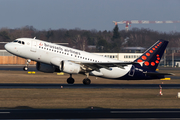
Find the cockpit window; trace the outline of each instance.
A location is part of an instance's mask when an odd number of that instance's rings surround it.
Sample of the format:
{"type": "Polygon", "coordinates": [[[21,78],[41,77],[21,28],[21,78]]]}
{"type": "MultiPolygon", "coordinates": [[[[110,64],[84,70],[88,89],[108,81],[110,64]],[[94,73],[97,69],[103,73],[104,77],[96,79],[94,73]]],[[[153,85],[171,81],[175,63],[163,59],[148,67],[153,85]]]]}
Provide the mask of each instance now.
{"type": "Polygon", "coordinates": [[[12,42],[16,42],[23,45],[26,43],[23,41],[15,40],[12,42]]]}
{"type": "Polygon", "coordinates": [[[18,40],[14,40],[13,42],[18,42],[18,40]]]}

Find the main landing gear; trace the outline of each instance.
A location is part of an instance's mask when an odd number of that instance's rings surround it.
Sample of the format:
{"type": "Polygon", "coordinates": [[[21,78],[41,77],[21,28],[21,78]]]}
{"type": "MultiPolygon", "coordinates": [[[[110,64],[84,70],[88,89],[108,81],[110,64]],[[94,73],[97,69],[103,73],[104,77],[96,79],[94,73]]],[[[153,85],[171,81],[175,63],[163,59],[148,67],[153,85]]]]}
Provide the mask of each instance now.
{"type": "Polygon", "coordinates": [[[92,82],[91,81],[88,77],[89,77],[89,73],[84,73],[86,74],[86,78],[84,80],[83,78],[83,83],[84,85],[88,85],[92,82]]]}
{"type": "Polygon", "coordinates": [[[72,78],[72,74],[70,74],[70,76],[67,80],[68,85],[69,84],[73,84],[74,83],[74,79],[72,78]]]}
{"type": "Polygon", "coordinates": [[[92,81],[88,78],[84,78],[86,79],[83,79],[83,84],[85,85],[89,85],[91,82],[92,81]]]}
{"type": "Polygon", "coordinates": [[[23,67],[23,70],[26,71],[28,70],[28,66],[31,61],[30,59],[25,60],[27,61],[26,64],[27,65],[23,67]]]}
{"type": "MultiPolygon", "coordinates": [[[[83,78],[83,83],[84,85],[88,85],[92,82],[91,81],[88,77],[89,77],[89,73],[86,73],[86,77],[87,76],[84,80],[83,78]]],[[[73,84],[75,80],[72,78],[72,74],[70,74],[70,76],[67,80],[68,85],[69,84],[73,84]]]]}

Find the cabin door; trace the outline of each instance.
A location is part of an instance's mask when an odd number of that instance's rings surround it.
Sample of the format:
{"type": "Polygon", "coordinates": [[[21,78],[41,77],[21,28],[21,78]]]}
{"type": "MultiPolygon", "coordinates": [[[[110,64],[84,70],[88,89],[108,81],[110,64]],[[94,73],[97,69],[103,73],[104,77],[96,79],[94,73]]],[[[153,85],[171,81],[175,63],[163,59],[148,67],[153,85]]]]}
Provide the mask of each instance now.
{"type": "Polygon", "coordinates": [[[31,43],[31,50],[32,52],[36,52],[37,46],[36,41],[32,40],[31,43]]]}

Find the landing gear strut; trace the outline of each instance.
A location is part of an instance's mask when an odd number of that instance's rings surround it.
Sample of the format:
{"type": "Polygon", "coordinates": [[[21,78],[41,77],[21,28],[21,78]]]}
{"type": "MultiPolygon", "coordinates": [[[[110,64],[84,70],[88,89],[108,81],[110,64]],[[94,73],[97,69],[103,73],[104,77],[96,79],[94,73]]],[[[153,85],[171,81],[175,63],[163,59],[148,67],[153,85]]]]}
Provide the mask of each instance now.
{"type": "Polygon", "coordinates": [[[72,78],[72,74],[70,74],[70,76],[67,80],[68,85],[69,84],[73,84],[74,83],[74,79],[72,78]]]}
{"type": "Polygon", "coordinates": [[[26,71],[28,70],[28,66],[31,61],[30,59],[27,59],[26,66],[24,66],[23,70],[26,71]]]}
{"type": "Polygon", "coordinates": [[[87,77],[84,79],[83,78],[83,83],[84,85],[88,85],[92,82],[91,81],[88,77],[89,77],[89,73],[85,73],[87,77]]]}

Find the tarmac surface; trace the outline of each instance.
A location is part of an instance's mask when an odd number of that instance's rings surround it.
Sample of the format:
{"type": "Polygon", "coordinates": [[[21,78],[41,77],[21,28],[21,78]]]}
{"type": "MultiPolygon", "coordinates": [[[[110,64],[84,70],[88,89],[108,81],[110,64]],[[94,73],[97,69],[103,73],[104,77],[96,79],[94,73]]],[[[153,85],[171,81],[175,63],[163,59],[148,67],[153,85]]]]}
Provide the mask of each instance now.
{"type": "MultiPolygon", "coordinates": [[[[1,65],[0,68],[0,70],[15,71],[23,71],[23,67],[26,65],[1,65]]],[[[29,69],[27,70],[33,71],[37,71],[36,66],[34,65],[32,65],[28,67],[29,69]]]]}
{"type": "MultiPolygon", "coordinates": [[[[81,88],[86,89],[103,88],[113,88],[126,89],[124,88],[129,89],[157,89],[159,88],[159,84],[92,84],[88,85],[80,84],[37,84],[21,83],[22,84],[18,83],[1,83],[0,85],[0,89],[9,88],[7,89],[16,88],[33,89],[55,89],[70,88],[74,89],[81,88]]],[[[180,89],[180,84],[161,84],[161,87],[164,89],[180,89]]]]}
{"type": "Polygon", "coordinates": [[[8,110],[0,110],[0,119],[95,119],[93,118],[100,119],[106,119],[125,118],[180,118],[180,110],[178,109],[102,109],[91,108],[87,109],[21,109],[17,110],[19,109],[12,110],[14,109],[8,110]]]}

